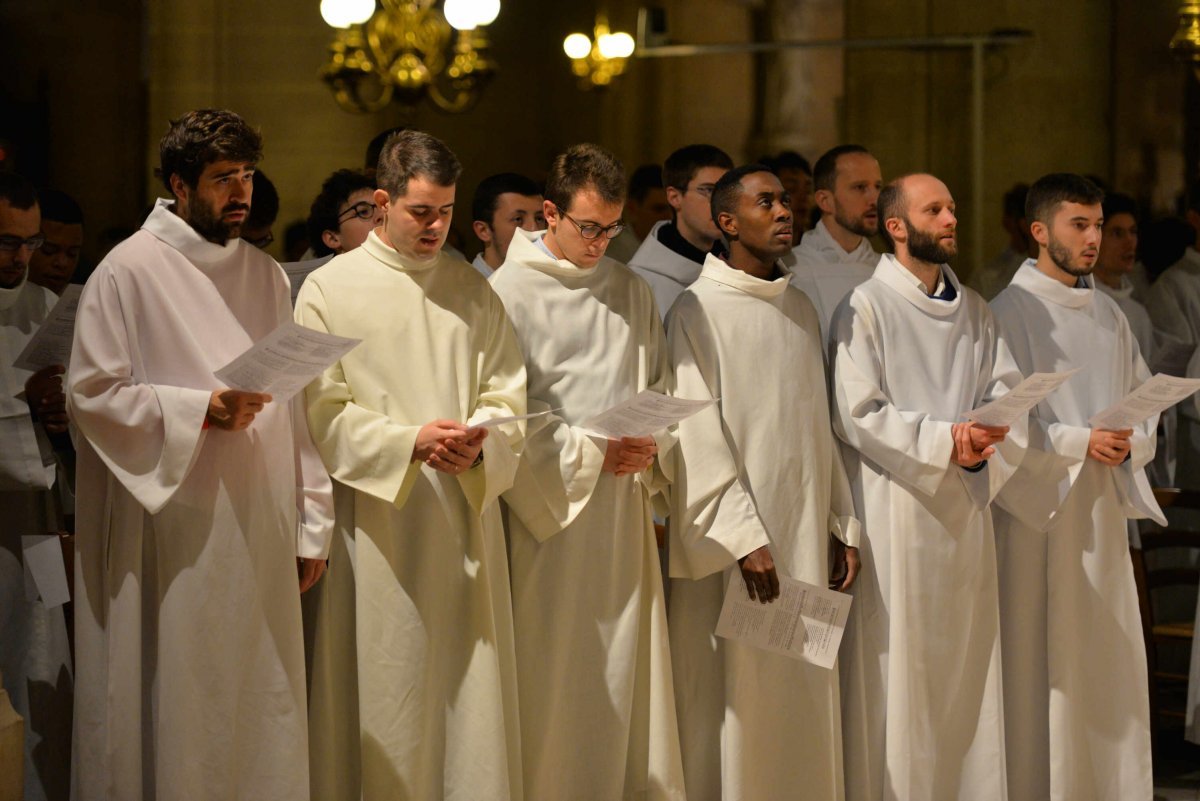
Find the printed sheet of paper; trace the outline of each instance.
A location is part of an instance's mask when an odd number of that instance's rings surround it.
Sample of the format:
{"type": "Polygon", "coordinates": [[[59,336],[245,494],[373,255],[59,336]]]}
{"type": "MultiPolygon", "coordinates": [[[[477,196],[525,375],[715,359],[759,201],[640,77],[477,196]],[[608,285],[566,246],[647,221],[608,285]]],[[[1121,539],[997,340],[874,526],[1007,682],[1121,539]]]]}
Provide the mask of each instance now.
{"type": "Polygon", "coordinates": [[[716,630],[716,635],[811,663],[827,669],[833,668],[844,632],[852,599],[851,595],[816,586],[780,575],[780,597],[768,605],[750,599],[741,574],[735,570],[730,577],[716,630]]]}
{"type": "Polygon", "coordinates": [[[216,371],[214,375],[231,388],[247,391],[270,393],[275,403],[286,402],[324,371],[356,346],[361,340],[342,337],[316,331],[287,321],[228,364],[216,371]]]}
{"type": "Polygon", "coordinates": [[[68,366],[71,352],[76,314],[83,286],[70,283],[14,363],[14,367],[35,372],[51,365],[68,366]]]}
{"type": "Polygon", "coordinates": [[[1200,379],[1176,377],[1160,373],[1155,375],[1120,401],[1090,418],[1088,422],[1093,429],[1119,430],[1126,429],[1138,424],[1187,398],[1200,389],[1200,379]]]}
{"type": "Polygon", "coordinates": [[[548,415],[560,409],[549,409],[538,412],[520,415],[492,418],[470,425],[474,428],[490,428],[507,423],[535,419],[548,415]]]}
{"type": "Polygon", "coordinates": [[[1009,426],[1052,393],[1081,368],[1077,368],[1061,373],[1034,373],[1003,396],[968,412],[964,416],[969,420],[987,426],[1009,426]]]}
{"type": "Polygon", "coordinates": [[[32,576],[39,596],[45,608],[54,608],[70,601],[70,595],[64,562],[62,547],[58,536],[54,534],[42,535],[22,536],[22,547],[25,566],[32,576]]]}
{"type": "Polygon", "coordinates": [[[611,439],[619,439],[623,437],[646,437],[665,429],[692,415],[715,402],[714,400],[690,400],[670,397],[650,390],[644,390],[637,395],[584,422],[581,427],[590,434],[611,439]]]}

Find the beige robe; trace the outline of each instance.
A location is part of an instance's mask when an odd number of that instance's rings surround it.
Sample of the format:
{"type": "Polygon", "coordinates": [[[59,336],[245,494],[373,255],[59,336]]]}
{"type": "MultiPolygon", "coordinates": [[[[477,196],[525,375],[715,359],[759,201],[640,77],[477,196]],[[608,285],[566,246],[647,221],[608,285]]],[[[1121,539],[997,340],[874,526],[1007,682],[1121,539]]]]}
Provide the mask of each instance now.
{"type": "Polygon", "coordinates": [[[720,401],[679,424],[671,530],[672,582],[669,610],[673,672],[689,801],[781,798],[794,792],[808,799],[844,799],[838,672],[716,637],[714,633],[730,572],[737,572],[736,559],[768,544],[780,575],[822,586],[828,585],[830,533],[856,547],[860,537],[850,489],[830,424],[821,333],[814,306],[802,292],[789,285],[790,274],[768,282],[738,271],[710,254],[698,280],[678,298],[668,321],[674,396],[720,401]]]}
{"type": "Polygon", "coordinates": [[[77,537],[75,621],[77,671],[72,784],[76,800],[221,799],[289,801],[308,798],[306,699],[296,556],[325,557],[333,518],[329,479],[309,438],[300,404],[269,403],[245,431],[203,428],[211,392],[223,386],[213,373],[290,318],[288,283],[277,263],[238,238],[223,247],[207,242],[160,200],[141,229],[111,252],[88,281],[79,305],[67,392],[73,423],[78,426],[77,537]]]}
{"type": "Polygon", "coordinates": [[[522,793],[516,682],[508,574],[497,496],[511,484],[522,432],[519,423],[493,428],[483,445],[483,463],[455,477],[410,460],[420,427],[437,418],[471,422],[525,412],[525,372],[503,305],[475,270],[444,252],[431,262],[407,262],[372,233],[363,245],[310,274],[297,298],[296,320],[307,327],[364,340],[307,388],[308,415],[313,437],[338,486],[337,540],[317,613],[312,683],[312,766],[314,799],[521,799],[522,793]]]}
{"type": "MultiPolygon", "coordinates": [[[[583,421],[644,389],[663,390],[667,368],[663,331],[650,289],[626,267],[606,258],[588,271],[554,259],[533,242],[545,233],[516,232],[505,263],[491,282],[511,315],[528,369],[530,410],[558,410],[531,423],[514,487],[504,495],[507,503],[527,798],[533,801],[605,801],[682,798],[683,789],[661,575],[652,521],[651,497],[664,488],[665,478],[657,469],[621,477],[601,472],[605,443],[580,431],[583,421]]],[[[659,437],[660,463],[671,441],[665,433],[659,437]]]]}

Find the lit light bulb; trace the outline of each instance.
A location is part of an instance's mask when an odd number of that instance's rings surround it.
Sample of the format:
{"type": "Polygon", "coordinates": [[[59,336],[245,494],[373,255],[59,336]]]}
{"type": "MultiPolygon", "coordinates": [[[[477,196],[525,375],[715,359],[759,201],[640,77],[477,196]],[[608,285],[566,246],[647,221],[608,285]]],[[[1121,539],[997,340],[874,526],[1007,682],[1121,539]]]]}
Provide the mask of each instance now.
{"type": "Polygon", "coordinates": [[[332,27],[339,28],[347,28],[355,24],[360,24],[369,20],[375,10],[375,0],[322,0],[320,6],[320,13],[325,22],[332,27]]]}
{"type": "Polygon", "coordinates": [[[476,9],[472,0],[446,0],[443,9],[443,14],[447,22],[454,28],[461,31],[472,30],[476,27],[476,9]]]}
{"type": "Polygon", "coordinates": [[[591,41],[585,34],[579,33],[574,33],[569,35],[564,39],[563,46],[564,51],[568,57],[574,60],[587,58],[591,51],[592,47],[591,41]]]}
{"type": "Polygon", "coordinates": [[[623,31],[604,35],[599,38],[598,43],[600,54],[605,58],[611,59],[626,58],[633,54],[635,44],[633,37],[623,31]]]}
{"type": "Polygon", "coordinates": [[[475,24],[480,27],[492,24],[496,19],[500,11],[501,5],[500,0],[475,0],[474,4],[475,8],[475,24]]]}

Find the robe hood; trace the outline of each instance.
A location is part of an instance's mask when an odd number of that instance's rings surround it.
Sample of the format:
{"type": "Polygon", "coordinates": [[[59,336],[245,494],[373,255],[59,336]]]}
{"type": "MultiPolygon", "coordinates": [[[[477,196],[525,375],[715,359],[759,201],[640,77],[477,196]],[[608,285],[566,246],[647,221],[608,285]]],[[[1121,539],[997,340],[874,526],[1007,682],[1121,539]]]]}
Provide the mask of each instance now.
{"type": "Polygon", "coordinates": [[[629,266],[661,275],[684,285],[690,284],[701,274],[702,266],[673,251],[659,240],[658,233],[663,226],[671,224],[669,220],[657,222],[630,261],[629,266]]]}
{"type": "Polygon", "coordinates": [[[776,266],[782,274],[779,278],[768,280],[761,279],[733,267],[715,255],[709,253],[701,271],[700,277],[736,289],[752,296],[768,300],[782,295],[786,290],[792,277],[790,271],[781,263],[777,262],[776,266]]]}
{"type": "Polygon", "coordinates": [[[519,228],[515,233],[506,256],[505,265],[515,262],[525,267],[535,269],[552,275],[579,280],[587,280],[606,271],[606,262],[610,261],[609,257],[603,255],[593,268],[582,268],[565,259],[555,259],[535,244],[546,235],[547,231],[529,232],[519,228]]]}
{"type": "Polygon", "coordinates": [[[956,297],[951,300],[943,300],[928,296],[914,280],[914,276],[891,254],[882,254],[871,279],[880,281],[896,291],[918,309],[936,317],[947,317],[956,313],[962,302],[963,293],[961,284],[949,266],[945,264],[940,265],[944,280],[956,289],[956,297]]]}
{"type": "Polygon", "coordinates": [[[253,247],[239,238],[232,238],[223,245],[218,245],[208,241],[188,223],[174,211],[175,200],[159,198],[142,228],[161,241],[179,251],[191,262],[202,269],[206,266],[219,264],[234,256],[240,247],[253,247]]]}
{"type": "Polygon", "coordinates": [[[28,266],[26,266],[25,273],[19,282],[14,286],[10,288],[0,288],[0,311],[5,311],[11,308],[16,304],[28,282],[28,266]]]}
{"type": "Polygon", "coordinates": [[[798,261],[817,261],[830,263],[849,262],[857,262],[867,264],[876,264],[880,255],[873,249],[869,240],[864,236],[858,246],[850,252],[845,251],[831,235],[821,218],[813,228],[803,234],[801,241],[792,251],[798,261]]]}
{"type": "Polygon", "coordinates": [[[1061,282],[1037,270],[1035,259],[1027,259],[1018,270],[1010,285],[1024,289],[1055,304],[1071,308],[1081,309],[1092,303],[1094,296],[1094,279],[1091,275],[1080,277],[1084,287],[1067,287],[1061,282]]]}
{"type": "Polygon", "coordinates": [[[368,235],[362,246],[371,256],[394,269],[407,272],[421,272],[432,269],[445,258],[453,258],[441,250],[435,258],[425,261],[404,258],[397,250],[382,241],[373,229],[368,235]]]}

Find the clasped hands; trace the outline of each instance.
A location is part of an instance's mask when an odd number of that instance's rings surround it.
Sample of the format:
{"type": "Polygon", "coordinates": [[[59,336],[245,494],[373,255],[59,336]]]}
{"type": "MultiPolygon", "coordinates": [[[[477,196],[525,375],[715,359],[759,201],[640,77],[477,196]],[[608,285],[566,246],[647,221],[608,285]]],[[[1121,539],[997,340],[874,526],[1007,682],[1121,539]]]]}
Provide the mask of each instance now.
{"type": "Polygon", "coordinates": [[[52,365],[33,373],[25,383],[26,402],[48,434],[62,434],[68,429],[68,418],[66,410],[66,400],[61,377],[65,372],[64,365],[52,365]]]}
{"type": "Polygon", "coordinates": [[[987,426],[973,422],[952,423],[952,432],[953,446],[950,458],[952,462],[966,468],[973,468],[989,458],[995,453],[995,446],[1004,440],[1009,430],[1009,426],[987,426]]]}
{"type": "Polygon", "coordinates": [[[1098,429],[1091,432],[1088,445],[1088,456],[1093,459],[1105,465],[1113,467],[1118,466],[1123,463],[1130,453],[1133,429],[1125,429],[1114,431],[1098,429]]]}
{"type": "Polygon", "coordinates": [[[480,457],[483,444],[489,429],[469,426],[452,420],[438,419],[426,424],[419,430],[411,461],[423,463],[436,470],[454,475],[461,474],[475,465],[480,457]]]}

